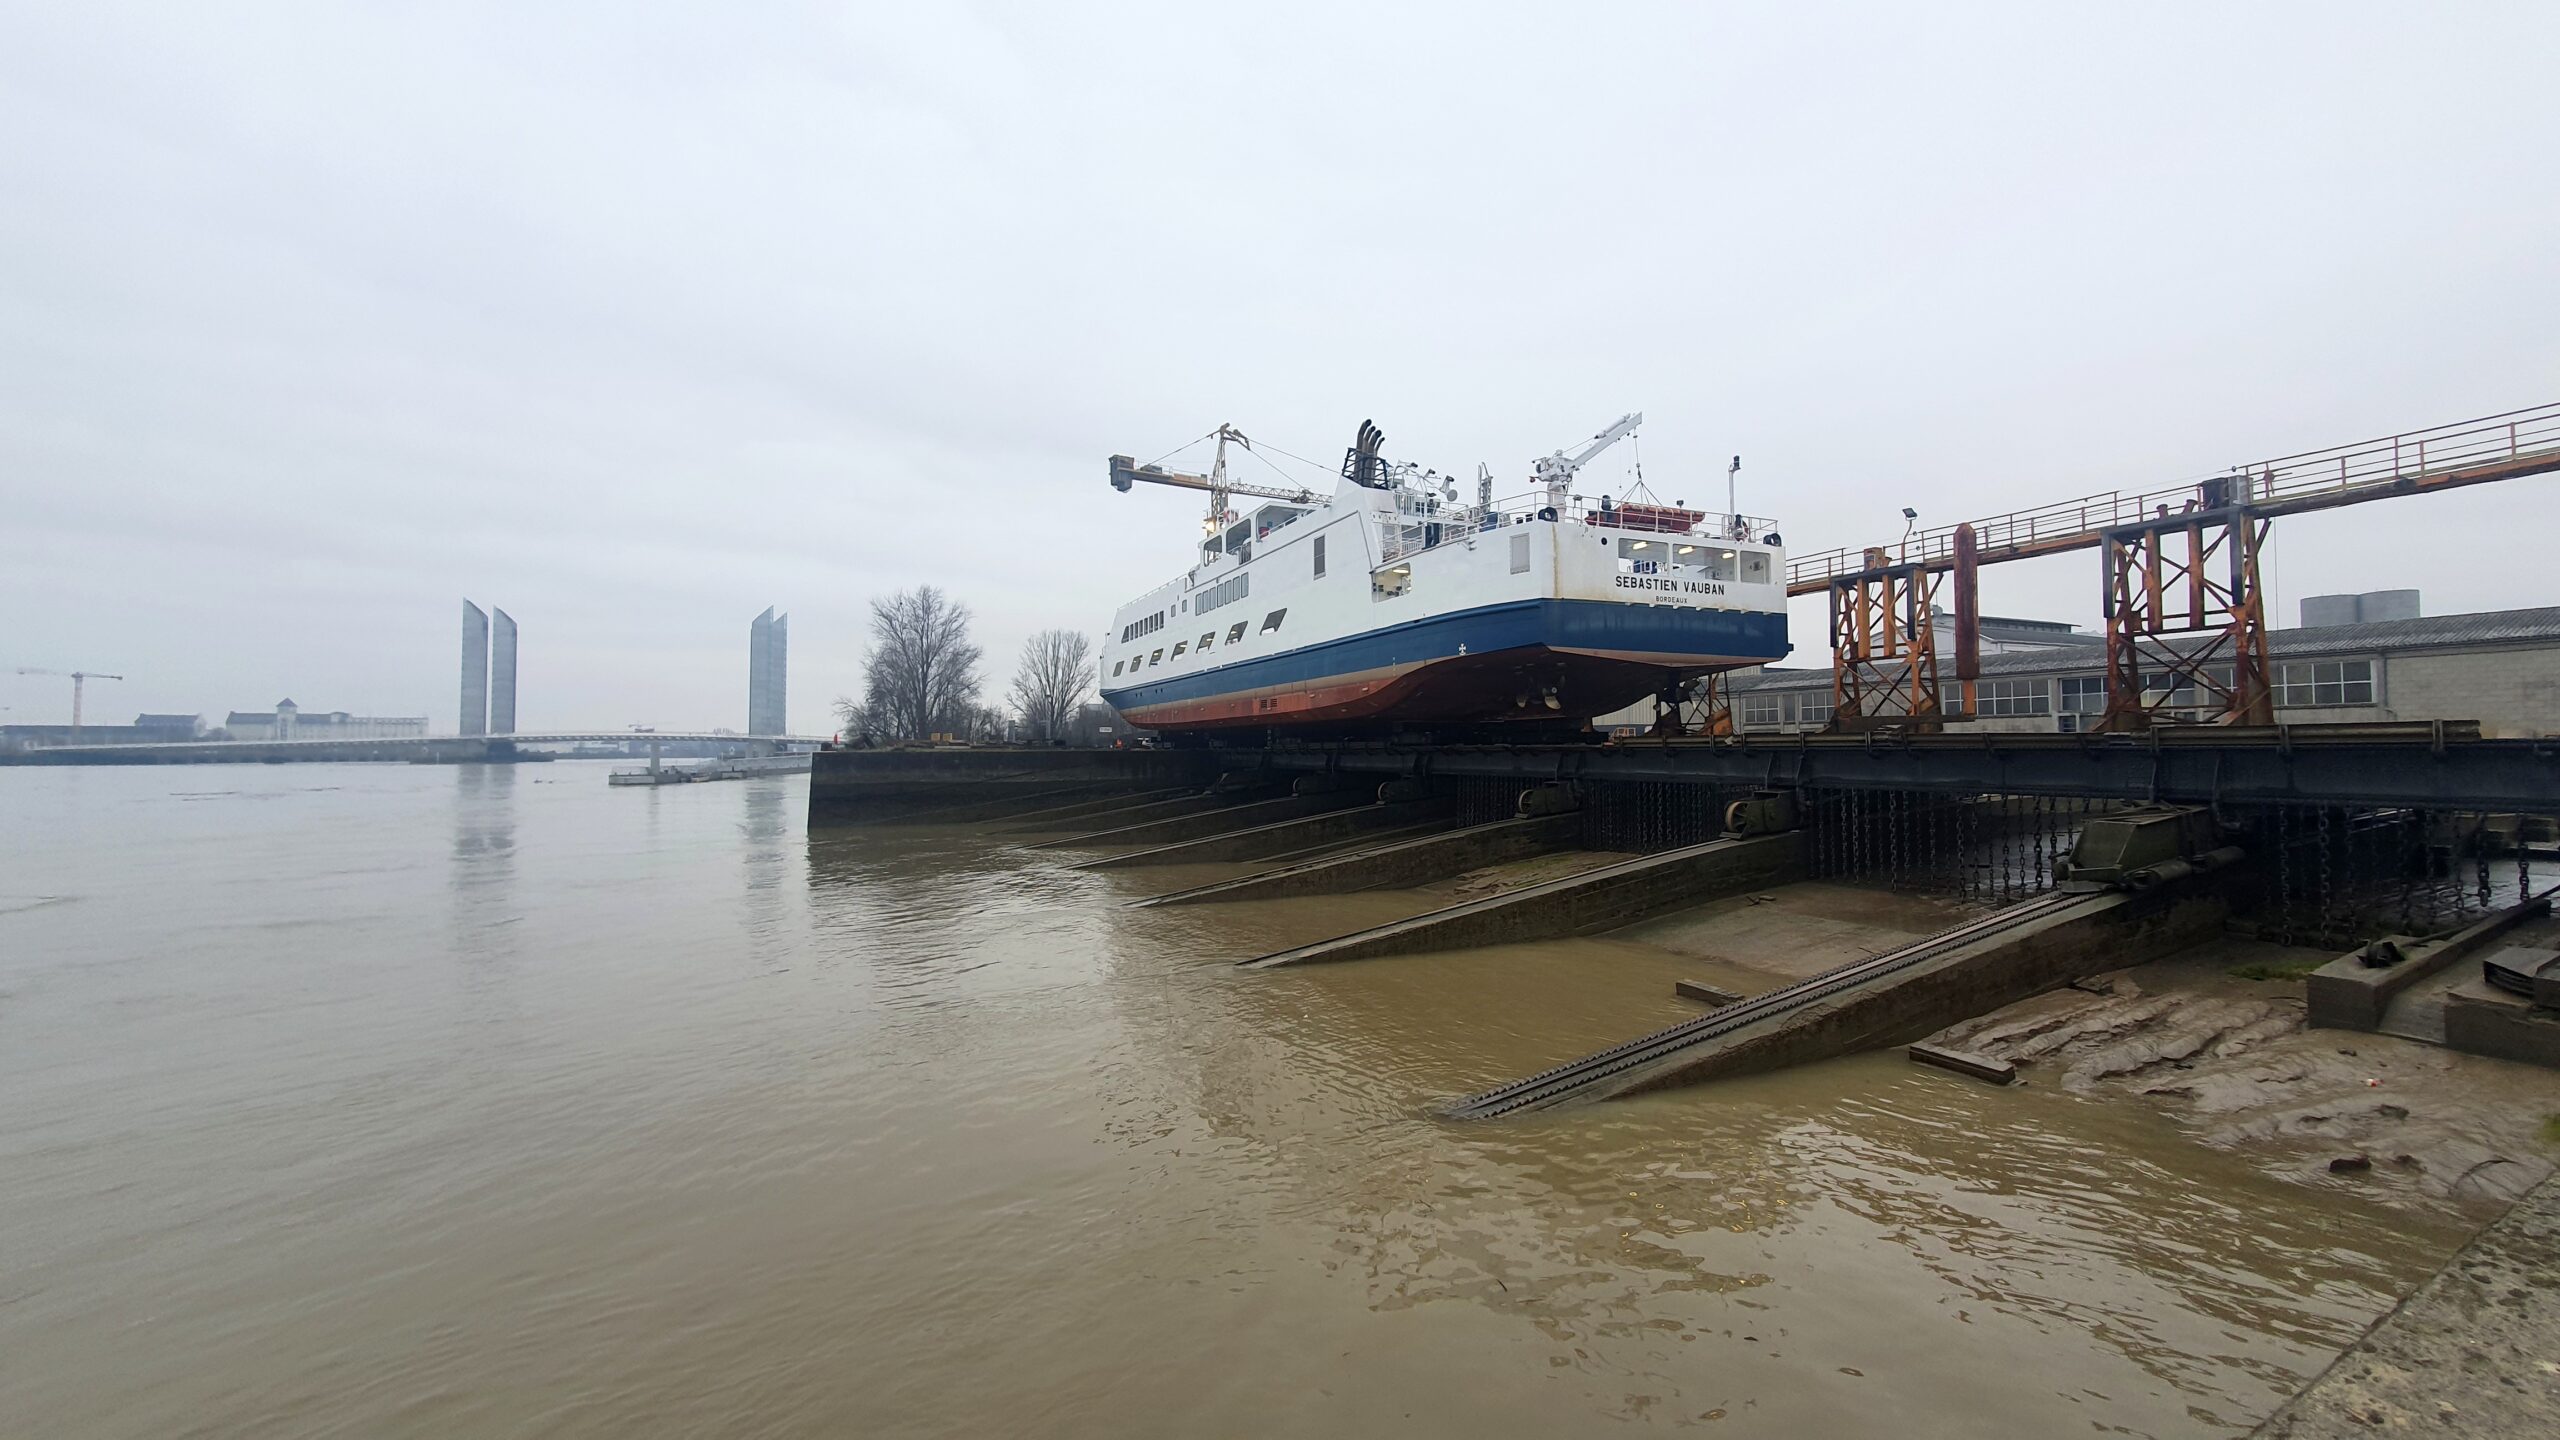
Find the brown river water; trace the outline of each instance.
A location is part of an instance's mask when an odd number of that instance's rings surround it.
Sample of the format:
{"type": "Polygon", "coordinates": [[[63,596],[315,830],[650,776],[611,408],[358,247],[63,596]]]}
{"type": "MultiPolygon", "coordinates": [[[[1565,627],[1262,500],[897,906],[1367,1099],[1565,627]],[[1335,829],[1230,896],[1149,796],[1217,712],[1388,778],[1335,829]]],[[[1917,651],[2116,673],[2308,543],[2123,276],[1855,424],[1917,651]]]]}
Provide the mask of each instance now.
{"type": "Polygon", "coordinates": [[[806,831],[804,777],[615,792],[596,763],[512,767],[322,766],[0,770],[0,1425],[8,1436],[1561,1436],[1697,1426],[1711,1434],[1832,1437],[2240,1434],[2459,1243],[2456,1229],[2266,1179],[2149,1113],[2042,1089],[1997,1090],[1876,1055],[1680,1094],[1468,1127],[1434,1118],[1438,1102],[1689,1014],[1667,992],[1685,962],[1624,941],[1580,941],[1259,973],[1226,962],[1424,907],[1409,893],[1132,911],[1125,899],[1237,870],[1092,872],[973,829],[806,831]]]}

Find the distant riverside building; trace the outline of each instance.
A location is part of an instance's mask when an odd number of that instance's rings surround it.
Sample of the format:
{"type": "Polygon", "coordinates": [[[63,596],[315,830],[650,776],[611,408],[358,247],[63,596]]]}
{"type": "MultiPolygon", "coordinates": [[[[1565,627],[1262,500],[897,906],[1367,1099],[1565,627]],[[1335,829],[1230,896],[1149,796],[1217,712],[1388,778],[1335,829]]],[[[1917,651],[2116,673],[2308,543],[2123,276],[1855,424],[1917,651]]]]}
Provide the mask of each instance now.
{"type": "Polygon", "coordinates": [[[84,725],[75,733],[70,725],[34,724],[0,725],[0,750],[72,744],[93,745],[173,743],[199,740],[205,732],[201,715],[145,714],[138,715],[132,725],[84,725]]]}
{"type": "Polygon", "coordinates": [[[269,712],[230,712],[222,727],[231,739],[241,741],[318,740],[360,740],[423,737],[428,733],[428,717],[394,717],[360,716],[338,711],[318,712],[306,711],[287,698],[269,712]]]}
{"type": "Polygon", "coordinates": [[[769,606],[751,624],[747,734],[766,736],[787,734],[787,615],[777,616],[769,606]]]}
{"type": "Polygon", "coordinates": [[[463,602],[459,716],[458,733],[464,736],[480,736],[488,733],[489,703],[489,625],[486,613],[467,599],[463,602]]]}

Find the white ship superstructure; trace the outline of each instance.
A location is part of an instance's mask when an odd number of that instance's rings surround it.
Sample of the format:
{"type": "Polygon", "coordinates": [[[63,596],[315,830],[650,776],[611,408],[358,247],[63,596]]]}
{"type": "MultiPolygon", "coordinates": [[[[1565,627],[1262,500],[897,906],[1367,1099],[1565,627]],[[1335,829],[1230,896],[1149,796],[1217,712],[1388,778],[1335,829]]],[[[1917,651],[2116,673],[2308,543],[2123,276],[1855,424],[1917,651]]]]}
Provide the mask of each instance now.
{"type": "Polygon", "coordinates": [[[1111,457],[1115,487],[1147,482],[1208,491],[1213,521],[1188,570],[1120,609],[1103,639],[1102,696],[1134,724],[1171,732],[1236,728],[1350,728],[1588,718],[1657,694],[1696,674],[1775,660],[1787,654],[1784,553],[1772,521],[1571,491],[1580,466],[1642,421],[1630,414],[1577,453],[1538,460],[1531,495],[1497,504],[1481,476],[1475,504],[1460,504],[1454,482],[1379,456],[1380,432],[1366,424],[1330,494],[1239,484],[1226,478],[1226,447],[1251,442],[1221,426],[1217,466],[1204,478],[1111,457]]]}

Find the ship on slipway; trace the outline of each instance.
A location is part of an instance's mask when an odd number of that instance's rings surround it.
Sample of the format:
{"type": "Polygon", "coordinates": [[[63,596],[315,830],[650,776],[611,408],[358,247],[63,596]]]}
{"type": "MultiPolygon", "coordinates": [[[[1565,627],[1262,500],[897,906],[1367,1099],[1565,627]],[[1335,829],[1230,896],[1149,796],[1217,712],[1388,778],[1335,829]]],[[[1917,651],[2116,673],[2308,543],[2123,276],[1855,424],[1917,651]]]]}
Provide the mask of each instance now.
{"type": "Polygon", "coordinates": [[[1103,639],[1101,697],[1132,724],[1177,736],[1248,739],[1254,734],[1484,733],[1493,738],[1573,726],[1649,698],[1672,699],[1696,676],[1778,660],[1788,653],[1784,555],[1773,521],[1658,502],[1644,488],[1587,498],[1574,490],[1582,466],[1642,423],[1631,413],[1568,456],[1562,450],[1533,462],[1527,495],[1497,503],[1490,468],[1479,466],[1474,504],[1462,503],[1454,479],[1382,456],[1383,433],[1365,421],[1330,492],[1235,482],[1228,473],[1229,450],[1253,444],[1229,425],[1217,429],[1214,467],[1204,477],[1112,455],[1109,478],[1123,492],[1142,482],[1207,492],[1209,509],[1193,559],[1185,571],[1119,609],[1103,639]]]}

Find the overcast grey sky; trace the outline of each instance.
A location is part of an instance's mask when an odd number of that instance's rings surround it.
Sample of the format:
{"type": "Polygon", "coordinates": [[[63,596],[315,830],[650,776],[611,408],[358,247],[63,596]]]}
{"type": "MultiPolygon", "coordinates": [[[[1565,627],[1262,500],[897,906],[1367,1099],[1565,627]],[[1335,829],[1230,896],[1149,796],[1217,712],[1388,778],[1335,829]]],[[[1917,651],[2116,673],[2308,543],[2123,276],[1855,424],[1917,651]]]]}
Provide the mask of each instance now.
{"type": "MultiPolygon", "coordinates": [[[[1270,6],[1266,7],[8,4],[0,31],[0,664],[122,671],[92,691],[93,715],[301,705],[454,720],[459,599],[507,607],[524,626],[522,724],[743,724],[747,624],[768,603],[791,613],[793,724],[825,729],[829,697],[856,687],[868,596],[932,581],[976,608],[994,693],[1028,632],[1052,624],[1099,631],[1116,604],[1181,568],[1196,532],[1191,495],[1109,491],[1106,454],[1156,455],[1222,422],[1323,460],[1375,416],[1395,457],[1519,480],[1529,459],[1642,408],[1644,472],[1663,495],[1714,496],[1726,454],[1745,456],[1745,509],[1776,515],[1795,550],[1891,539],[1905,503],[1940,522],[2102,489],[2170,483],[2261,457],[2560,398],[2560,113],[2548,84],[2560,6],[1270,6]]],[[[2550,567],[2560,481],[2537,480],[2280,524],[2277,596],[2418,585],[2433,612],[2560,602],[2550,567]]],[[[2097,565],[2088,555],[1989,571],[1985,610],[2095,622],[2097,565]]],[[[64,684],[0,674],[0,720],[67,719],[64,684]]],[[[1819,608],[1798,608],[1800,656],[1822,655],[1819,608]]],[[[1621,445],[1591,473],[1620,485],[1636,451],[1621,445]]]]}

